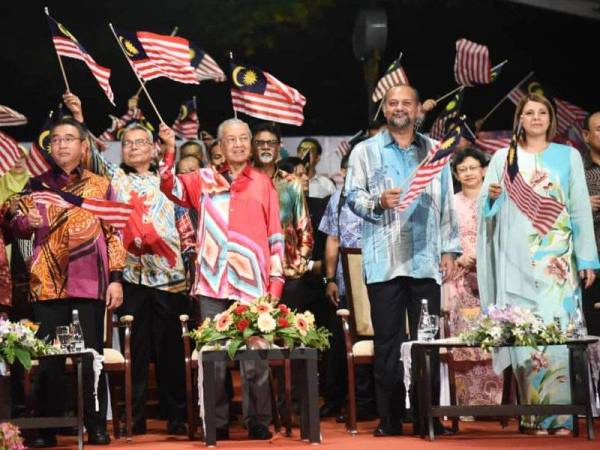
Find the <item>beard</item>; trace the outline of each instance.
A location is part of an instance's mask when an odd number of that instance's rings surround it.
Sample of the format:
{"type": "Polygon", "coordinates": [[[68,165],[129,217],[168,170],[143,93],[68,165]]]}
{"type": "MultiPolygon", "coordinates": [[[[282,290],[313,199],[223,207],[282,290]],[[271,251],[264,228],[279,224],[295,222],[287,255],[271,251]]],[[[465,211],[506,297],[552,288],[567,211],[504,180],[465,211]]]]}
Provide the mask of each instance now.
{"type": "Polygon", "coordinates": [[[413,126],[412,122],[408,115],[404,113],[399,113],[401,114],[393,115],[387,119],[388,125],[394,128],[399,129],[405,129],[413,126]]]}
{"type": "Polygon", "coordinates": [[[258,158],[261,163],[264,164],[269,164],[274,162],[275,158],[275,154],[270,152],[263,152],[265,151],[258,153],[258,158]]]}

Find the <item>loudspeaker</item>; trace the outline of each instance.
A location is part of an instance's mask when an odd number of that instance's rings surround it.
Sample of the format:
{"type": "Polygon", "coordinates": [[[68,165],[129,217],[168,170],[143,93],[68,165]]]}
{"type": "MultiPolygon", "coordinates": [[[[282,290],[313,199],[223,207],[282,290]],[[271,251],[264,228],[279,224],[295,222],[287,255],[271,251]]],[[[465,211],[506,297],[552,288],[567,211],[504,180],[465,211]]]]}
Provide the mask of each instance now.
{"type": "Polygon", "coordinates": [[[353,34],[353,48],[355,57],[361,61],[368,57],[373,51],[377,50],[381,52],[385,49],[387,38],[387,15],[384,9],[360,9],[355,22],[353,34]]]}

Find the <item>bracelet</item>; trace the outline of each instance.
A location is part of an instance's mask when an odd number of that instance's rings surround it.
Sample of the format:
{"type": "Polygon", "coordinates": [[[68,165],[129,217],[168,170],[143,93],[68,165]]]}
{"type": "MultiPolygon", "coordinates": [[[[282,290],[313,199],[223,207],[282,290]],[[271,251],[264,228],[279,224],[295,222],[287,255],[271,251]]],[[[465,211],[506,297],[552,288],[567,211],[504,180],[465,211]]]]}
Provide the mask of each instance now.
{"type": "Polygon", "coordinates": [[[312,271],[314,265],[314,261],[313,260],[309,260],[307,264],[307,271],[312,271]]]}

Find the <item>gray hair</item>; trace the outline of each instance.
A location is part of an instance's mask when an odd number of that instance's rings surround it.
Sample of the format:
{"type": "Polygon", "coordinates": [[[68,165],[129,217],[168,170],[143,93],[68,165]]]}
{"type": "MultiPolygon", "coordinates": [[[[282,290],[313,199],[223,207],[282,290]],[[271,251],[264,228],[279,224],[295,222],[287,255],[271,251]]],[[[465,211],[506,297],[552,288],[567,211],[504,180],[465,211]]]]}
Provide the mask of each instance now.
{"type": "Polygon", "coordinates": [[[121,141],[121,145],[124,142],[126,137],[129,132],[138,130],[140,131],[144,131],[146,134],[148,139],[151,143],[154,142],[154,137],[151,131],[147,128],[142,125],[138,124],[134,124],[126,128],[125,129],[122,134],[121,141]]]}
{"type": "Polygon", "coordinates": [[[239,119],[235,118],[231,118],[224,121],[218,126],[217,133],[217,138],[220,142],[222,140],[224,129],[228,126],[236,124],[245,126],[247,129],[250,136],[252,136],[252,134],[249,125],[245,122],[239,119]]]}

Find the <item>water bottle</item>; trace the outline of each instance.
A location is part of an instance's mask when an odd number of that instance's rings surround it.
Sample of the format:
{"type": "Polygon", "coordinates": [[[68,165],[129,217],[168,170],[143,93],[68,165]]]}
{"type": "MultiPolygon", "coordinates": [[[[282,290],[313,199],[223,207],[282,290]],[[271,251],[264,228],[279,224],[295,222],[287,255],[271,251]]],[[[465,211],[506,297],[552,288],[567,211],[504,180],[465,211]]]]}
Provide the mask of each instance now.
{"type": "Polygon", "coordinates": [[[428,307],[428,299],[421,299],[421,309],[419,321],[418,326],[417,341],[428,341],[432,339],[430,321],[428,307]]]}
{"type": "Polygon", "coordinates": [[[78,310],[74,309],[72,312],[72,321],[71,325],[72,343],[72,347],[74,352],[79,352],[83,351],[85,347],[81,325],[79,319],[78,310]]]}

